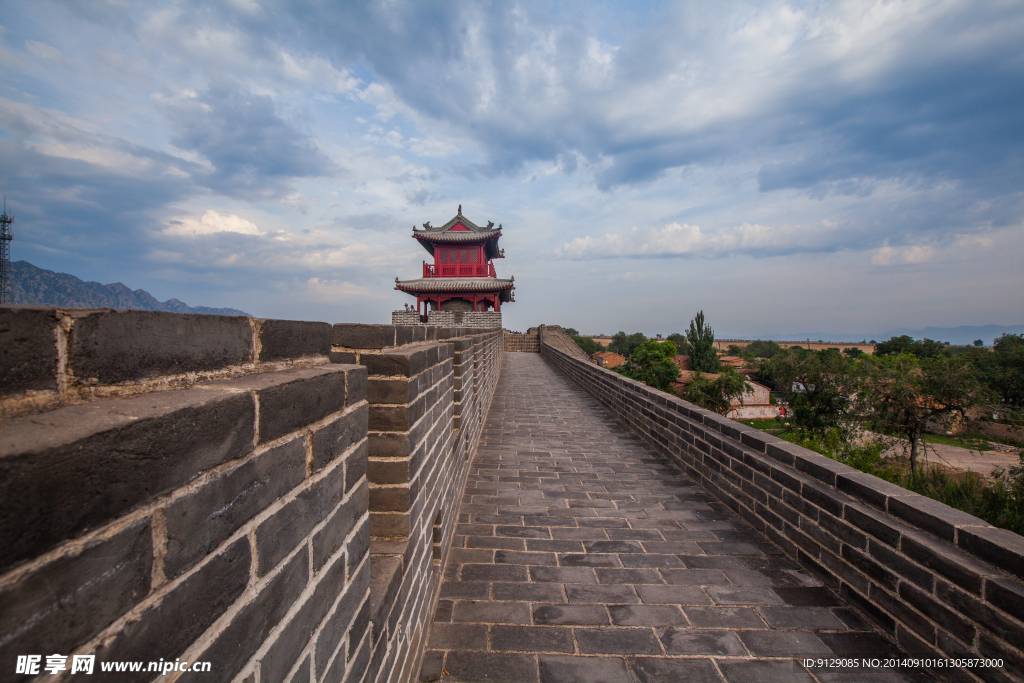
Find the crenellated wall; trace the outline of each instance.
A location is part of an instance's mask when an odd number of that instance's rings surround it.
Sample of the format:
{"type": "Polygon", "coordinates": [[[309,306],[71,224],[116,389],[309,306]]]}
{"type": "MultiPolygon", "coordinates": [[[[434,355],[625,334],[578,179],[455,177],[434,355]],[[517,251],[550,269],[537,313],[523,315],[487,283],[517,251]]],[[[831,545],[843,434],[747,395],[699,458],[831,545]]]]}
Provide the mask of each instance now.
{"type": "Polygon", "coordinates": [[[163,681],[407,681],[415,668],[439,583],[439,564],[448,548],[470,454],[500,369],[501,331],[390,326],[359,326],[151,312],[0,307],[0,471],[0,682],[33,679],[13,672],[17,655],[95,654],[95,680],[154,680],[156,673],[102,673],[102,661],[210,661],[210,673],[171,671],[163,681]]]}
{"type": "Polygon", "coordinates": [[[501,332],[493,329],[343,324],[334,325],[332,361],[360,364],[368,368],[370,501],[374,642],[370,667],[379,680],[407,681],[418,669],[426,630],[440,584],[441,570],[454,532],[458,506],[468,473],[469,459],[481,433],[483,419],[494,391],[501,364],[501,332]]]}
{"type": "Polygon", "coordinates": [[[945,680],[1024,680],[1024,538],[967,514],[681,400],[563,352],[565,332],[540,327],[541,354],[560,371],[610,409],[647,443],[670,456],[688,475],[853,604],[912,656],[960,659],[1002,659],[1002,667],[935,668],[933,673],[945,680]]]}
{"type": "Polygon", "coordinates": [[[533,331],[523,334],[519,334],[513,333],[507,330],[504,331],[504,350],[507,352],[539,353],[539,338],[535,328],[533,331]]]}

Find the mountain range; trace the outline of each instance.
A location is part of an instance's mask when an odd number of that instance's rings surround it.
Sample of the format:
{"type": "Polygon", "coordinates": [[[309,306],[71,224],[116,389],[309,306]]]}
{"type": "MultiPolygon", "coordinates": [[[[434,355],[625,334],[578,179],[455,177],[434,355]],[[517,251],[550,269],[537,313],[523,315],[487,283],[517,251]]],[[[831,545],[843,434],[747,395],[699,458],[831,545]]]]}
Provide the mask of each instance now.
{"type": "Polygon", "coordinates": [[[192,307],[174,297],[162,303],[143,289],[132,290],[122,283],[102,284],[98,282],[86,282],[72,275],[43,269],[23,260],[12,263],[12,304],[24,305],[53,306],[80,308],[104,308],[238,316],[251,316],[243,311],[231,308],[214,308],[203,306],[192,307]]]}

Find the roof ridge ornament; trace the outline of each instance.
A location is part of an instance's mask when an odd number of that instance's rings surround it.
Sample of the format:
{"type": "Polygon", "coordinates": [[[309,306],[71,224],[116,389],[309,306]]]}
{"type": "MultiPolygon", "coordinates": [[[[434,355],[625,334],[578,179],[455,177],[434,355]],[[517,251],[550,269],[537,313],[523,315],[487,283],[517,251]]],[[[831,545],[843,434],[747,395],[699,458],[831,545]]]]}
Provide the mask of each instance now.
{"type": "Polygon", "coordinates": [[[493,221],[488,221],[487,226],[487,230],[492,229],[494,225],[493,221]]]}
{"type": "Polygon", "coordinates": [[[458,207],[458,215],[460,216],[462,215],[462,211],[461,204],[459,204],[458,207]]]}
{"type": "Polygon", "coordinates": [[[424,229],[431,229],[430,221],[428,219],[428,221],[422,224],[424,229]]]}

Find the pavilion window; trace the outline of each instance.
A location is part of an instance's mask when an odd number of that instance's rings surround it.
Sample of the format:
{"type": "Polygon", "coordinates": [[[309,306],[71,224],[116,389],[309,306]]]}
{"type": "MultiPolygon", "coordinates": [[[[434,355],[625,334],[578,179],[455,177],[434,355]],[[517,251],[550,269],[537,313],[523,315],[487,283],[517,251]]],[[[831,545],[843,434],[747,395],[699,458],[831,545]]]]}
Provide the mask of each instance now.
{"type": "Polygon", "coordinates": [[[469,263],[476,264],[478,260],[478,249],[474,249],[469,251],[469,263]]]}
{"type": "Polygon", "coordinates": [[[460,258],[459,263],[465,264],[469,262],[469,249],[462,249],[460,254],[460,258]]]}

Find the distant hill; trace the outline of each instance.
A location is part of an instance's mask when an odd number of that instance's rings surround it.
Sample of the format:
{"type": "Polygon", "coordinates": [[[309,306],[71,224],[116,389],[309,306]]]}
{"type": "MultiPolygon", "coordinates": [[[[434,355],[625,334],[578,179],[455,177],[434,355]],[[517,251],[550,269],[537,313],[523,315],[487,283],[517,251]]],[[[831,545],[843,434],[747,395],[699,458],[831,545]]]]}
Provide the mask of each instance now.
{"type": "Polygon", "coordinates": [[[895,336],[907,335],[918,340],[927,338],[956,345],[970,345],[975,339],[982,339],[987,346],[991,346],[994,340],[1003,334],[1024,334],[1024,325],[986,325],[984,326],[935,327],[912,330],[906,329],[891,330],[883,333],[861,334],[836,334],[817,332],[792,333],[788,335],[776,335],[775,339],[797,341],[806,339],[839,342],[855,342],[865,340],[885,341],[895,336]]]}
{"type": "Polygon", "coordinates": [[[116,283],[104,285],[97,282],[86,282],[72,275],[41,269],[23,260],[12,263],[12,290],[14,304],[84,308],[104,308],[134,310],[143,310],[237,316],[250,316],[246,312],[231,308],[212,308],[203,306],[191,307],[176,298],[161,302],[143,289],[132,290],[122,283],[116,283]]]}

